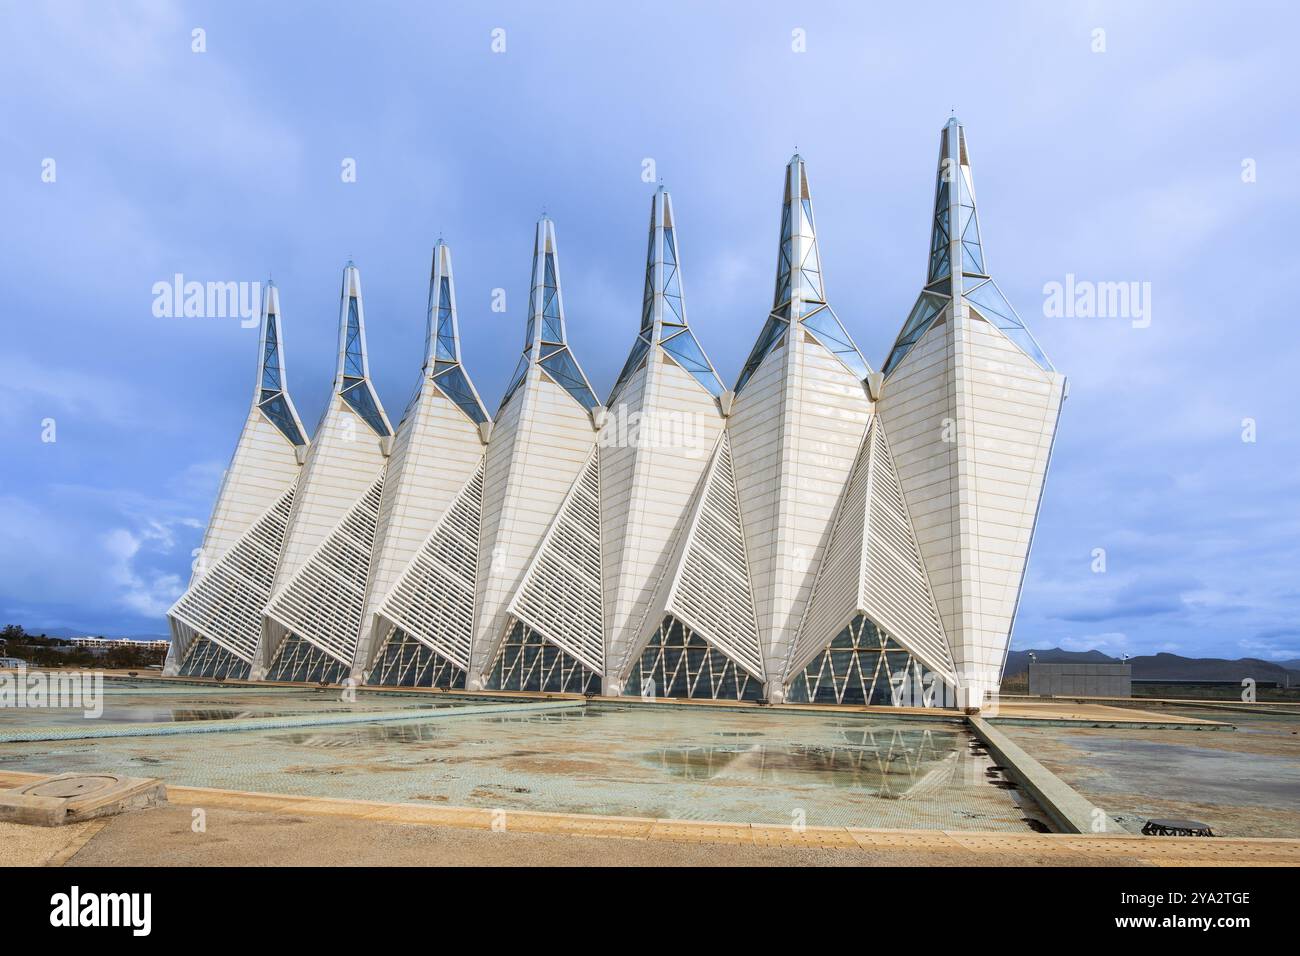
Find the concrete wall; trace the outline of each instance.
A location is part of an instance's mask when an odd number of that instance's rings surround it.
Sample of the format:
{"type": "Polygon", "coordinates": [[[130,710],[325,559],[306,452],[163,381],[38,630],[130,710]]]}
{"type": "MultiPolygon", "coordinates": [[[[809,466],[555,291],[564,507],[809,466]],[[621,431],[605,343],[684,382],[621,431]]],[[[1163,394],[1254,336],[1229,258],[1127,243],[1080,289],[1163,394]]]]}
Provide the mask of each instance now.
{"type": "Polygon", "coordinates": [[[1126,698],[1131,696],[1131,665],[1126,663],[1030,663],[1029,668],[1029,695],[1064,697],[1121,697],[1126,698]]]}

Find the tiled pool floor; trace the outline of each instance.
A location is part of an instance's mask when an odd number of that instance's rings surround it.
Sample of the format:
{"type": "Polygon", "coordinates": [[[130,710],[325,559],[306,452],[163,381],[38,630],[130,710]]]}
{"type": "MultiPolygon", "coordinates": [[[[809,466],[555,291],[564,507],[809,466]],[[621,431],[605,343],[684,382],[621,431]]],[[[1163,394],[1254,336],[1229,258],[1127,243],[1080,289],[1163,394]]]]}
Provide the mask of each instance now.
{"type": "MultiPolygon", "coordinates": [[[[192,735],[0,744],[0,769],[36,772],[115,771],[154,776],[177,785],[407,803],[776,824],[1025,831],[1041,828],[1042,812],[999,773],[971,733],[957,721],[907,721],[837,714],[820,715],[598,704],[572,710],[192,735]]],[[[374,699],[384,711],[400,705],[387,695],[374,699]]],[[[428,705],[428,699],[408,698],[412,706],[428,705]]]]}
{"type": "Polygon", "coordinates": [[[1205,733],[1190,730],[1126,731],[1072,727],[1003,727],[1004,732],[1081,793],[1113,813],[1134,831],[1152,818],[1188,818],[1208,824],[1218,836],[1300,838],[1300,716],[1283,712],[1269,715],[1191,707],[1168,708],[1183,716],[1232,721],[1235,731],[1205,733]]]}

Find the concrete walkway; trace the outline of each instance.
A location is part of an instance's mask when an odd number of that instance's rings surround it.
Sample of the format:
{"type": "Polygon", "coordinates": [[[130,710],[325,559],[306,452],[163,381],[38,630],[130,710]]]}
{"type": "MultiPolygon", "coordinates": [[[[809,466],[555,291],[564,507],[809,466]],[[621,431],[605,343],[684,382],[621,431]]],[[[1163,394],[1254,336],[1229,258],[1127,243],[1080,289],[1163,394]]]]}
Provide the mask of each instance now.
{"type": "Polygon", "coordinates": [[[999,700],[996,711],[983,714],[983,718],[994,722],[1126,727],[1133,729],[1156,728],[1199,729],[1211,730],[1220,729],[1232,730],[1231,724],[1129,707],[1115,706],[1106,703],[1071,700],[1052,700],[1018,699],[1013,701],[999,700]]]}

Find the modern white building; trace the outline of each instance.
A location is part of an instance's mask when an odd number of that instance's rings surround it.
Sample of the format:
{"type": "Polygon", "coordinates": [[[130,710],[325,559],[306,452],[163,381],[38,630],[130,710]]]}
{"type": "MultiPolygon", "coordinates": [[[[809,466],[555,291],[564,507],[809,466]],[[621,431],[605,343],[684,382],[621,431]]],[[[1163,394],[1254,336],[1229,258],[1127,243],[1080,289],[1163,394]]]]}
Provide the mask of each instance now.
{"type": "Polygon", "coordinates": [[[168,613],[172,641],[164,672],[206,677],[249,678],[261,641],[264,608],[271,593],[303,461],[310,446],[288,390],[278,289],[269,282],[264,293],[257,373],[251,406],[229,467],[225,472],[189,587],[168,613]]]}
{"type": "Polygon", "coordinates": [[[568,342],[555,226],[546,216],[535,227],[523,353],[495,415],[490,418],[461,359],[451,249],[434,248],[421,375],[395,431],[370,381],[359,273],[350,262],[343,274],[336,373],[330,403],[309,444],[286,389],[278,292],[267,291],[254,402],[222,487],[190,587],[172,609],[169,673],[301,681],[357,680],[372,684],[782,702],[979,706],[1001,679],[1065,385],[989,274],[982,244],[964,130],[954,118],[942,130],[926,281],[879,372],[871,369],[831,304],[821,262],[807,168],[798,155],[785,168],[773,306],[733,387],[726,388],[687,318],[682,239],[671,197],[662,187],[652,196],[642,309],[625,364],[602,404],[568,342]]]}
{"type": "Polygon", "coordinates": [[[169,649],[170,641],[166,639],[145,639],[141,640],[128,638],[106,638],[89,636],[69,638],[69,642],[72,646],[94,650],[122,649],[165,650],[169,649]]]}

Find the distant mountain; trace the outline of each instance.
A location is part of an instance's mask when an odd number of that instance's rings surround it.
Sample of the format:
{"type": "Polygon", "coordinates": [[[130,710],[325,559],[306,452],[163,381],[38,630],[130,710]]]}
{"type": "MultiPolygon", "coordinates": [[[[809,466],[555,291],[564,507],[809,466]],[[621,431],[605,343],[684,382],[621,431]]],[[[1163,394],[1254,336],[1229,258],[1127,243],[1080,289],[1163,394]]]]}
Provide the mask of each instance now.
{"type": "MultiPolygon", "coordinates": [[[[1098,650],[1090,650],[1081,652],[1069,651],[1058,648],[1034,649],[1032,652],[1040,663],[1071,663],[1075,662],[1112,663],[1118,661],[1098,650]]],[[[1013,675],[1027,672],[1030,651],[1013,651],[1008,654],[1005,670],[1005,675],[1013,675]]]]}
{"type": "Polygon", "coordinates": [[[1275,681],[1286,686],[1300,686],[1300,670],[1291,670],[1279,663],[1251,658],[1232,660],[1209,658],[1187,658],[1172,654],[1163,653],[1152,656],[1135,657],[1130,659],[1134,679],[1197,680],[1221,680],[1238,681],[1248,677],[1258,681],[1275,681]]]}
{"type": "MultiPolygon", "coordinates": [[[[1233,660],[1210,658],[1189,658],[1167,653],[1129,657],[1133,678],[1145,680],[1189,680],[1238,681],[1247,677],[1260,681],[1276,682],[1288,686],[1300,686],[1300,661],[1273,662],[1252,658],[1233,660]]],[[[1036,660],[1045,663],[1091,662],[1097,663],[1116,662],[1120,660],[1095,650],[1075,652],[1051,648],[1033,650],[1036,660]]],[[[1029,662],[1029,651],[1013,651],[1008,654],[1005,675],[1010,676],[1026,673],[1029,662]]]]}

